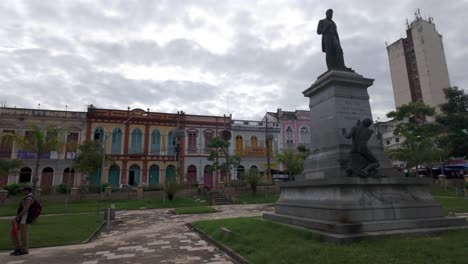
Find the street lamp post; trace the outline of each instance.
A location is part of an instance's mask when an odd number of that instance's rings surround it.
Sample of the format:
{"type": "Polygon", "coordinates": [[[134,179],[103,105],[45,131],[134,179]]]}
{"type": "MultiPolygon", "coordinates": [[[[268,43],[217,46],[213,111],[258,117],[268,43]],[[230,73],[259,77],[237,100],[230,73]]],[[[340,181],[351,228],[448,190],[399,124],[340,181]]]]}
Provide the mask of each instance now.
{"type": "MultiPolygon", "coordinates": [[[[102,153],[102,157],[100,169],[99,189],[99,193],[98,212],[98,219],[100,214],[102,205],[102,183],[104,175],[104,169],[106,158],[106,144],[107,140],[112,133],[112,132],[109,134],[103,133],[103,138],[102,153]]],[[[131,119],[135,117],[135,115],[132,115],[128,118],[119,126],[116,128],[120,128],[127,124],[131,119]]],[[[147,116],[147,114],[143,114],[140,116],[147,116]]]]}

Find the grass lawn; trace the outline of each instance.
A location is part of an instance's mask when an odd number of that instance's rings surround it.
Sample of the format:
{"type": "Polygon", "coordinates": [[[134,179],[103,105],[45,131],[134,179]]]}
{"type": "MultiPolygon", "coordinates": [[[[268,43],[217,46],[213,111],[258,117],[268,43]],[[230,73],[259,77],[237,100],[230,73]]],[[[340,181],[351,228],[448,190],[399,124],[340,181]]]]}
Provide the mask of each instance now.
{"type": "MultiPolygon", "coordinates": [[[[30,247],[38,247],[53,246],[82,243],[85,240],[98,228],[100,224],[96,213],[91,213],[87,214],[64,215],[58,216],[41,216],[35,223],[30,226],[30,247]]],[[[0,229],[3,234],[0,237],[0,250],[12,249],[13,245],[10,239],[11,220],[0,220],[0,229]]]]}
{"type": "Polygon", "coordinates": [[[242,204],[244,203],[249,204],[270,203],[275,203],[279,198],[279,193],[257,193],[256,195],[252,195],[252,193],[248,192],[250,193],[240,194],[238,197],[238,203],[242,204]]]}
{"type": "Polygon", "coordinates": [[[455,213],[461,213],[468,212],[468,198],[460,197],[441,197],[435,196],[434,198],[440,203],[441,203],[446,213],[452,212],[455,213]]]}
{"type": "MultiPolygon", "coordinates": [[[[173,201],[165,200],[164,202],[162,198],[154,199],[140,199],[120,200],[112,201],[104,200],[102,204],[102,208],[108,208],[113,202],[117,210],[127,210],[143,208],[167,208],[180,207],[201,206],[206,205],[206,202],[202,202],[196,201],[191,198],[179,197],[175,197],[173,201]]],[[[96,212],[98,207],[98,200],[93,201],[83,201],[70,203],[66,209],[64,202],[49,202],[45,201],[41,204],[43,205],[42,214],[56,214],[67,213],[90,212],[96,212]]],[[[10,216],[15,215],[18,205],[16,204],[12,204],[8,205],[4,205],[0,206],[0,216],[10,216]]]]}
{"type": "Polygon", "coordinates": [[[343,245],[321,242],[318,236],[310,232],[289,227],[268,221],[264,221],[258,218],[237,218],[229,219],[202,221],[193,224],[212,237],[225,244],[244,257],[251,263],[285,264],[308,263],[407,263],[411,264],[424,263],[467,263],[468,257],[468,230],[462,230],[452,231],[444,235],[436,237],[402,238],[371,239],[351,244],[343,245]],[[233,232],[233,236],[225,238],[220,231],[221,226],[227,228],[233,232]]]}
{"type": "Polygon", "coordinates": [[[198,206],[194,207],[180,207],[175,209],[176,214],[194,214],[213,213],[218,211],[215,208],[207,206],[198,206]]]}

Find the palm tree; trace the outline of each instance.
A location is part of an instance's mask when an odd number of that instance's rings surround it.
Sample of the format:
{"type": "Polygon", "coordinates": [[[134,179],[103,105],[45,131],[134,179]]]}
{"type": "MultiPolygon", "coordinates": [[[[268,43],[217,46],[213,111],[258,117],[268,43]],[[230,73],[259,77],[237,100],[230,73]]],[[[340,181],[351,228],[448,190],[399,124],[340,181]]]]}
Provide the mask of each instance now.
{"type": "Polygon", "coordinates": [[[22,161],[20,160],[14,160],[0,159],[0,177],[8,177],[10,174],[15,173],[16,173],[21,165],[22,165],[22,161]]]}
{"type": "Polygon", "coordinates": [[[63,144],[62,136],[62,132],[59,128],[55,127],[48,127],[44,130],[39,127],[35,125],[29,126],[27,131],[30,131],[30,133],[22,135],[8,133],[1,136],[2,143],[14,143],[24,150],[34,153],[35,164],[33,180],[32,179],[33,185],[33,195],[35,195],[37,187],[37,183],[39,180],[38,176],[41,158],[43,158],[43,156],[51,151],[60,151],[63,144]]]}

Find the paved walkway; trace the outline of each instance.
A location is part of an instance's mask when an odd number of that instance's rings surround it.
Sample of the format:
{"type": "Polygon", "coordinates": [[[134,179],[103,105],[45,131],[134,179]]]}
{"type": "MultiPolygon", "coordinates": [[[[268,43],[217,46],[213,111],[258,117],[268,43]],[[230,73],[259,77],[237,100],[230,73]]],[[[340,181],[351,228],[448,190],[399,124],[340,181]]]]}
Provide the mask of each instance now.
{"type": "Polygon", "coordinates": [[[209,264],[234,263],[231,258],[218,249],[209,244],[185,226],[186,223],[198,220],[228,218],[244,216],[259,216],[264,212],[272,212],[272,208],[265,205],[228,205],[216,207],[222,212],[210,214],[192,215],[174,215],[167,209],[129,211],[122,215],[118,215],[111,233],[102,233],[94,242],[87,244],[45,248],[31,249],[29,255],[16,257],[10,257],[7,252],[0,253],[0,263],[11,264],[22,264],[39,263],[54,264],[71,263],[90,264],[113,263],[138,263],[142,264],[149,263],[205,263],[209,264]]]}

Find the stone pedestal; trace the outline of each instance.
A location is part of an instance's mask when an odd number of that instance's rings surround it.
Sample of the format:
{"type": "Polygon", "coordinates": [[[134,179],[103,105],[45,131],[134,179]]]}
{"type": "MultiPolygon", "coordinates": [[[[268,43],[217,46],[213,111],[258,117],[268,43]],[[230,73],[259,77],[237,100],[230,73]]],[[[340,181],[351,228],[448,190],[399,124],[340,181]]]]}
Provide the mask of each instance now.
{"type": "Polygon", "coordinates": [[[357,121],[366,118],[372,118],[367,89],[374,81],[355,73],[336,71],[329,71],[319,77],[315,83],[303,93],[310,98],[311,122],[311,154],[304,162],[304,176],[296,177],[297,181],[280,184],[281,194],[275,209],[275,213],[264,214],[264,218],[292,225],[308,228],[322,235],[323,239],[335,242],[348,242],[371,236],[402,234],[425,234],[436,233],[453,228],[468,227],[465,218],[444,217],[443,207],[434,200],[429,191],[429,180],[418,178],[407,178],[392,168],[390,161],[384,152],[375,135],[368,141],[368,146],[380,163],[380,174],[384,178],[369,178],[347,177],[346,168],[352,142],[344,137],[342,131],[351,129],[357,121]]]}
{"type": "Polygon", "coordinates": [[[4,204],[8,196],[8,190],[0,189],[0,204],[4,204]]]}
{"type": "Polygon", "coordinates": [[[70,197],[72,201],[76,201],[80,199],[79,190],[80,189],[76,187],[72,187],[70,190],[70,197]]]}
{"type": "Polygon", "coordinates": [[[143,199],[144,195],[144,189],[142,185],[138,185],[140,186],[137,186],[137,198],[139,199],[143,199]]]}
{"type": "MultiPolygon", "coordinates": [[[[312,154],[307,158],[304,164],[304,175],[305,179],[321,179],[346,176],[346,159],[348,158],[351,147],[351,140],[345,138],[342,133],[343,128],[348,131],[360,120],[367,118],[372,118],[367,89],[373,84],[373,79],[364,78],[363,76],[355,73],[338,71],[329,71],[319,77],[315,83],[309,88],[303,92],[304,96],[309,97],[309,102],[311,121],[311,144],[310,149],[312,154]]],[[[374,134],[368,144],[369,148],[379,161],[381,174],[388,176],[396,176],[390,161],[383,151],[374,134]]]]}
{"type": "Polygon", "coordinates": [[[105,197],[107,199],[111,199],[112,189],[112,187],[111,186],[107,186],[103,189],[105,189],[105,193],[104,191],[105,197]]]}

